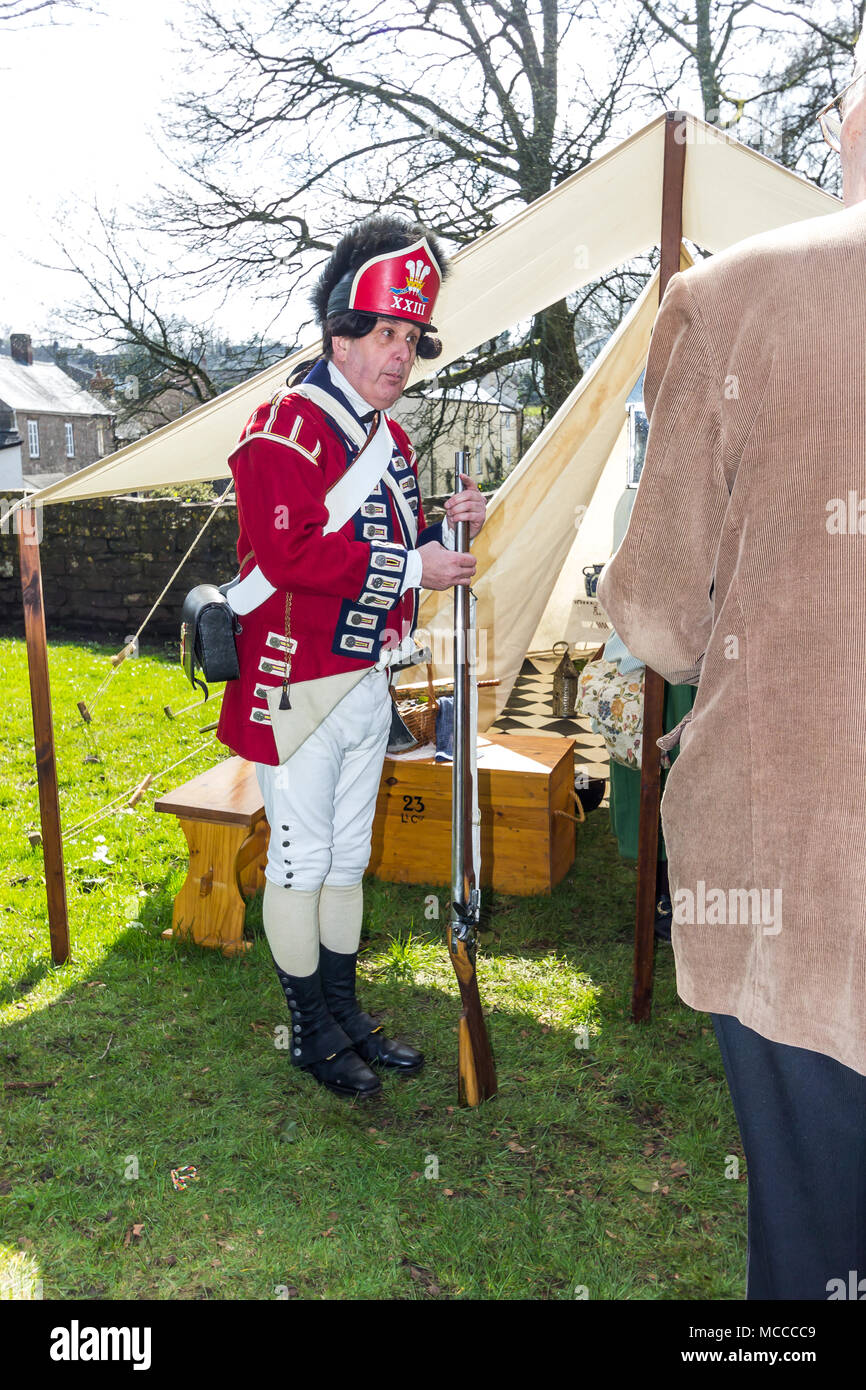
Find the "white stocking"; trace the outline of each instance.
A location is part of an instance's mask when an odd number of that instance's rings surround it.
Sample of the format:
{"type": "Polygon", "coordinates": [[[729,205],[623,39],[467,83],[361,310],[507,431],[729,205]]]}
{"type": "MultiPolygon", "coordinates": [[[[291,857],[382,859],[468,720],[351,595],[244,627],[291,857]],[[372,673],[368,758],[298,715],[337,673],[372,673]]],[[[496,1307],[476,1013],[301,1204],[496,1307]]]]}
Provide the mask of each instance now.
{"type": "Polygon", "coordinates": [[[343,954],[356,954],[359,946],[363,913],[363,886],[360,882],[347,886],[335,886],[324,883],[320,893],[318,908],[319,936],[322,944],[329,950],[343,954]]]}
{"type": "Polygon", "coordinates": [[[281,887],[266,878],[263,901],[263,924],[268,943],[277,965],[289,975],[304,978],[316,972],[319,958],[319,936],[318,905],[320,890],[307,891],[281,887]]]}

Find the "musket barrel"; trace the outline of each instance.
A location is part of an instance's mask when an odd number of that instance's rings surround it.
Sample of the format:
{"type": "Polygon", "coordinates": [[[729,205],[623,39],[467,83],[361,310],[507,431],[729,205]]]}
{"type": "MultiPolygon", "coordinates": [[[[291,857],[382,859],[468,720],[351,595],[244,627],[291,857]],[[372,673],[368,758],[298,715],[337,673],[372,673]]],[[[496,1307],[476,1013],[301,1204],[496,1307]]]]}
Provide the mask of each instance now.
{"type": "MultiPolygon", "coordinates": [[[[476,856],[475,827],[476,808],[475,757],[476,724],[474,698],[470,703],[470,661],[474,661],[474,647],[470,654],[469,633],[474,631],[474,603],[468,585],[454,585],[454,720],[452,793],[452,910],[450,915],[449,948],[459,986],[463,1008],[460,1019],[458,1057],[458,1097],[461,1105],[475,1106],[497,1094],[496,1071],[480,1000],[475,964],[475,938],[480,908],[480,866],[476,856]]],[[[470,549],[470,523],[463,521],[456,525],[455,548],[464,553],[470,549]]],[[[456,453],[455,492],[463,491],[465,485],[458,474],[468,472],[466,451],[456,453]]]]}
{"type": "MultiPolygon", "coordinates": [[[[465,875],[465,788],[467,772],[467,745],[466,736],[468,716],[466,670],[469,591],[465,585],[454,585],[454,695],[452,809],[452,902],[466,904],[465,875]]],[[[455,550],[465,552],[469,547],[469,527],[467,522],[461,521],[456,525],[455,550]]],[[[466,451],[458,451],[455,455],[455,492],[461,492],[465,488],[459,473],[466,471],[466,451]]]]}

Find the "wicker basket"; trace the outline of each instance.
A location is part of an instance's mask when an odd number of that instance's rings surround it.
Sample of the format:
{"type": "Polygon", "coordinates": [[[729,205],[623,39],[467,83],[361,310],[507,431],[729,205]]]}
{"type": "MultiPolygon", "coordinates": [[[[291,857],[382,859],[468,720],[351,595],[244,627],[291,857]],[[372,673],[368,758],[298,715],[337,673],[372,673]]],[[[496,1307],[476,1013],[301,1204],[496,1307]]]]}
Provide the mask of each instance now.
{"type": "Polygon", "coordinates": [[[400,699],[397,688],[392,687],[391,692],[400,716],[410,731],[421,745],[435,741],[435,729],[438,706],[433,687],[432,665],[427,662],[427,697],[412,697],[400,699]]]}

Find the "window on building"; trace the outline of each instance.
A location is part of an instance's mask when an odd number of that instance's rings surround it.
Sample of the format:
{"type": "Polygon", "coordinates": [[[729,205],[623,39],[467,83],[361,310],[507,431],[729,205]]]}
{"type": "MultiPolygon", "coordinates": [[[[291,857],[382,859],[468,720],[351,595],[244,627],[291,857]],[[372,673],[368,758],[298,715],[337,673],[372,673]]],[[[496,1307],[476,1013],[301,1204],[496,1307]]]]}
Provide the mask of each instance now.
{"type": "Polygon", "coordinates": [[[475,473],[480,476],[482,471],[482,450],[480,446],[477,446],[475,452],[475,473]]]}
{"type": "Polygon", "coordinates": [[[506,470],[510,470],[511,466],[512,450],[510,445],[505,445],[505,464],[506,470]]]}
{"type": "Polygon", "coordinates": [[[105,451],[104,442],[104,428],[102,424],[97,424],[97,450],[99,457],[103,456],[105,451]]]}
{"type": "Polygon", "coordinates": [[[28,423],[28,438],[29,456],[32,460],[40,457],[39,442],[38,421],[29,420],[28,423]]]}
{"type": "Polygon", "coordinates": [[[509,430],[513,427],[513,416],[508,414],[504,415],[503,425],[504,429],[509,430]]]}
{"type": "Polygon", "coordinates": [[[67,458],[75,458],[75,452],[73,425],[67,422],[65,425],[66,441],[66,454],[67,458]]]}

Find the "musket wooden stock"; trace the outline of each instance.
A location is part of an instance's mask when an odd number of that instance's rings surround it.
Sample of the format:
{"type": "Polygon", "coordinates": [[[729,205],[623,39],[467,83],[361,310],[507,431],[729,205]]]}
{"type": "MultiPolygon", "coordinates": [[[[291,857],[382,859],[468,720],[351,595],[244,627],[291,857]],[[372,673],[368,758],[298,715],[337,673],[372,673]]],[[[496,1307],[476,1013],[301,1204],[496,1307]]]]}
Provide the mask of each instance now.
{"type": "Polygon", "coordinates": [[[458,1095],[460,1105],[473,1106],[497,1094],[497,1079],[493,1057],[479,993],[475,965],[468,952],[465,942],[454,939],[449,927],[448,940],[451,959],[459,983],[463,1008],[459,1022],[458,1057],[458,1095]]]}

